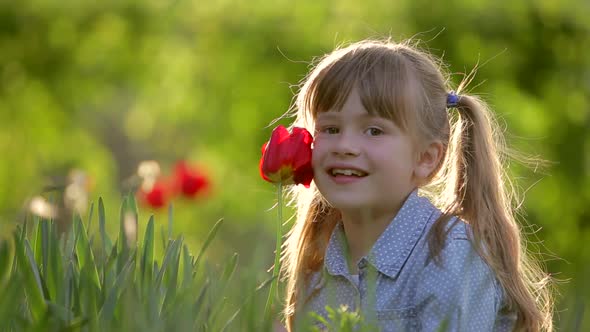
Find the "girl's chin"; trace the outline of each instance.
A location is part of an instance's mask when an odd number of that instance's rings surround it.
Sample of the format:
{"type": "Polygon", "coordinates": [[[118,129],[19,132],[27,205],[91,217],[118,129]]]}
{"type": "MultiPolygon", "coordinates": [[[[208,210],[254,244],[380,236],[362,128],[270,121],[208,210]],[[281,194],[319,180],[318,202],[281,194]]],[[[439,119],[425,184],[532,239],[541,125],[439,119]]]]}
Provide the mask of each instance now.
{"type": "Polygon", "coordinates": [[[343,212],[359,212],[364,210],[369,212],[371,205],[363,202],[361,202],[357,199],[333,199],[327,198],[327,200],[331,206],[343,212]]]}

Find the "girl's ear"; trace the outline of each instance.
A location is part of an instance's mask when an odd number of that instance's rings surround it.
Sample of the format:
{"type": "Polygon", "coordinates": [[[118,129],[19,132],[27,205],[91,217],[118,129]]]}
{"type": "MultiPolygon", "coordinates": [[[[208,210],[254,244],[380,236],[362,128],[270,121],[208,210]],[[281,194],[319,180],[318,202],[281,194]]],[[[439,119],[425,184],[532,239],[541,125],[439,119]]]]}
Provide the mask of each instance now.
{"type": "Polygon", "coordinates": [[[426,148],[421,151],[418,155],[417,163],[416,163],[414,171],[414,176],[418,183],[421,183],[430,178],[432,174],[432,172],[436,170],[441,160],[443,153],[443,145],[438,141],[434,141],[429,144],[426,148]]]}

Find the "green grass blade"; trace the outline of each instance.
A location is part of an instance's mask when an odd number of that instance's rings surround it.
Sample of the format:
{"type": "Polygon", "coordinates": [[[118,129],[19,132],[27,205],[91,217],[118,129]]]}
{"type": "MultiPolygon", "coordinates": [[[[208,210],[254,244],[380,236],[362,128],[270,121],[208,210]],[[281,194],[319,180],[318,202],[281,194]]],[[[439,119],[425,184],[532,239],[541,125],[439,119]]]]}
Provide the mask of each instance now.
{"type": "Polygon", "coordinates": [[[186,244],[184,245],[183,246],[183,277],[182,275],[183,281],[182,286],[183,288],[187,288],[192,280],[193,272],[194,268],[193,263],[193,257],[190,253],[186,244]]]}
{"type": "Polygon", "coordinates": [[[19,268],[18,269],[23,278],[25,291],[27,295],[28,305],[27,306],[34,321],[37,321],[42,318],[46,308],[41,281],[37,265],[35,263],[33,254],[27,239],[16,236],[15,240],[16,244],[16,250],[19,268]]]}
{"type": "Polygon", "coordinates": [[[99,230],[102,244],[103,252],[103,256],[105,261],[112,249],[112,243],[106,232],[105,225],[105,213],[104,204],[102,198],[99,198],[98,205],[98,210],[99,230]]]}
{"type": "Polygon", "coordinates": [[[8,242],[4,240],[0,242],[0,289],[2,289],[3,282],[5,278],[7,279],[9,274],[11,263],[11,258],[12,254],[11,252],[11,248],[8,242]]]}
{"type": "Polygon", "coordinates": [[[59,304],[54,302],[49,301],[47,302],[48,308],[48,312],[50,315],[55,317],[64,322],[69,322],[70,318],[73,314],[73,312],[68,308],[59,304]]]}
{"type": "Polygon", "coordinates": [[[77,239],[76,238],[76,231],[72,230],[70,231],[64,235],[64,240],[65,242],[63,252],[64,256],[69,260],[74,260],[75,258],[75,247],[77,239]]]}
{"type": "Polygon", "coordinates": [[[110,290],[108,295],[98,315],[99,319],[103,326],[103,328],[109,327],[108,323],[112,320],[115,313],[115,309],[119,298],[124,289],[127,284],[127,280],[132,273],[131,272],[134,266],[134,261],[129,259],[123,267],[114,284],[110,290]]]}
{"type": "Polygon", "coordinates": [[[42,275],[45,276],[47,275],[47,272],[50,267],[48,265],[50,257],[50,247],[49,249],[50,243],[49,239],[50,233],[50,226],[46,220],[41,223],[41,239],[42,261],[42,275]]]}
{"type": "Polygon", "coordinates": [[[135,218],[135,220],[138,220],[138,211],[137,202],[134,195],[133,194],[129,194],[127,197],[128,205],[128,211],[134,214],[135,218]]]}
{"type": "Polygon", "coordinates": [[[84,317],[88,318],[91,325],[91,330],[96,330],[96,328],[92,329],[92,326],[97,324],[100,291],[94,277],[95,270],[94,266],[87,264],[80,271],[78,288],[80,296],[79,297],[81,307],[81,311],[84,317]]]}
{"type": "Polygon", "coordinates": [[[221,277],[222,285],[223,285],[229,281],[233,276],[236,270],[236,269],[238,262],[239,255],[236,253],[234,253],[228,264],[225,267],[221,277]]]}
{"type": "Polygon", "coordinates": [[[13,331],[17,329],[10,328],[14,321],[22,317],[18,306],[22,304],[20,299],[25,299],[24,286],[18,275],[13,275],[8,282],[6,286],[0,285],[0,289],[3,299],[15,299],[15,301],[0,300],[0,331],[13,331]]]}
{"type": "Polygon", "coordinates": [[[173,293],[171,294],[176,294],[178,276],[179,264],[180,259],[181,247],[183,239],[182,240],[182,236],[178,241],[178,243],[175,247],[170,264],[168,264],[167,279],[168,294],[173,293]]]}
{"type": "MultiPolygon", "coordinates": [[[[221,276],[217,283],[217,292],[223,295],[229,281],[230,281],[236,270],[239,255],[235,252],[230,260],[225,266],[221,276]]],[[[225,300],[224,296],[220,301],[218,300],[215,304],[211,314],[208,319],[211,326],[216,327],[217,319],[220,313],[224,307],[225,300]]],[[[218,330],[217,328],[213,328],[213,330],[218,330]]]]}
{"type": "Polygon", "coordinates": [[[168,239],[172,239],[173,229],[173,205],[174,204],[170,203],[168,209],[168,239]]]}
{"type": "Polygon", "coordinates": [[[161,224],[160,227],[160,234],[163,251],[165,251],[167,246],[168,242],[166,239],[165,230],[164,232],[164,228],[161,224]]]}
{"type": "Polygon", "coordinates": [[[272,281],[278,276],[274,276],[263,282],[263,283],[247,296],[240,306],[235,312],[234,314],[230,316],[221,330],[222,332],[229,331],[229,329],[231,325],[235,319],[242,310],[251,300],[256,294],[264,290],[272,284],[272,281]]]}
{"type": "Polygon", "coordinates": [[[195,318],[195,322],[201,321],[200,316],[201,311],[204,306],[203,305],[205,298],[210,286],[210,282],[209,280],[205,280],[197,298],[193,306],[193,314],[195,318]]]}
{"type": "Polygon", "coordinates": [[[42,238],[42,231],[41,229],[43,222],[39,222],[39,218],[37,216],[33,216],[34,222],[34,228],[35,232],[33,246],[34,257],[36,262],[41,262],[40,268],[42,272],[44,269],[44,265],[42,262],[43,260],[42,255],[43,257],[42,238]]]}
{"type": "Polygon", "coordinates": [[[178,249],[182,240],[178,239],[176,240],[172,240],[170,245],[167,248],[163,262],[155,281],[155,287],[159,289],[162,285],[164,277],[164,273],[168,271],[168,267],[172,261],[175,261],[175,257],[173,257],[178,255],[178,249]]]}
{"type": "Polygon", "coordinates": [[[219,229],[223,222],[223,219],[219,219],[214,225],[212,229],[210,231],[197,257],[195,264],[195,271],[199,268],[199,264],[202,257],[204,253],[216,235],[219,229]]]}
{"type": "Polygon", "coordinates": [[[89,209],[88,216],[87,232],[87,236],[90,237],[90,233],[92,225],[93,214],[94,206],[94,202],[91,202],[89,209]]]}
{"type": "Polygon", "coordinates": [[[106,261],[103,267],[103,282],[102,284],[104,289],[109,289],[115,281],[118,274],[117,271],[117,265],[116,265],[118,258],[117,246],[113,246],[109,256],[106,259],[106,261]]]}
{"type": "Polygon", "coordinates": [[[120,273],[124,265],[127,262],[129,250],[125,235],[125,215],[127,212],[127,207],[128,205],[127,198],[124,198],[120,209],[119,220],[119,232],[117,240],[117,247],[119,255],[117,262],[117,272],[120,273]]]}
{"type": "Polygon", "coordinates": [[[47,244],[43,244],[44,257],[47,260],[43,275],[46,281],[49,296],[48,299],[55,300],[61,295],[60,286],[62,282],[64,273],[63,269],[64,261],[64,257],[60,251],[59,240],[53,222],[49,223],[44,223],[43,230],[43,235],[42,240],[47,244]]]}
{"type": "Polygon", "coordinates": [[[171,247],[171,253],[170,260],[167,266],[165,274],[166,284],[166,292],[164,304],[164,308],[168,308],[171,302],[176,298],[177,294],[177,286],[179,265],[181,249],[182,242],[182,238],[179,238],[173,247],[171,247]]]}
{"type": "Polygon", "coordinates": [[[74,224],[74,228],[76,232],[77,239],[75,248],[80,268],[80,270],[87,271],[89,279],[92,281],[97,288],[100,288],[100,281],[97,268],[95,262],[94,257],[87,234],[81,219],[79,215],[76,215],[74,224]]]}
{"type": "Polygon", "coordinates": [[[62,332],[67,332],[72,331],[72,332],[76,331],[80,331],[82,327],[83,327],[87,324],[88,320],[87,318],[81,317],[76,317],[76,318],[72,320],[70,324],[64,327],[59,331],[62,332]]]}
{"type": "Polygon", "coordinates": [[[140,269],[142,281],[147,283],[148,285],[151,284],[152,278],[152,271],[154,256],[154,217],[155,216],[151,215],[147,225],[144,237],[143,246],[143,253],[141,259],[140,269]]]}
{"type": "MultiPolygon", "coordinates": [[[[75,282],[74,277],[74,269],[73,264],[71,261],[66,268],[66,273],[63,282],[62,286],[63,292],[63,301],[58,303],[64,303],[64,308],[73,308],[72,302],[72,298],[74,293],[75,282]]],[[[67,316],[65,322],[68,323],[72,316],[67,316]]]]}

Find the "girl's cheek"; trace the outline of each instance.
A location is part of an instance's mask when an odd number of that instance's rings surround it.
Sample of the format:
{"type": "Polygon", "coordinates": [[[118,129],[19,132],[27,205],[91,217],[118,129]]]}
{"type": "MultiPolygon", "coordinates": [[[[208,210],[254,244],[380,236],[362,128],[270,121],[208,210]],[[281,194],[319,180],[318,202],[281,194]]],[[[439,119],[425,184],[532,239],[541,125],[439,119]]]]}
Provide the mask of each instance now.
{"type": "Polygon", "coordinates": [[[318,165],[320,159],[323,153],[323,145],[320,143],[319,145],[317,141],[314,141],[313,147],[312,150],[312,167],[314,167],[317,165],[318,165]]]}

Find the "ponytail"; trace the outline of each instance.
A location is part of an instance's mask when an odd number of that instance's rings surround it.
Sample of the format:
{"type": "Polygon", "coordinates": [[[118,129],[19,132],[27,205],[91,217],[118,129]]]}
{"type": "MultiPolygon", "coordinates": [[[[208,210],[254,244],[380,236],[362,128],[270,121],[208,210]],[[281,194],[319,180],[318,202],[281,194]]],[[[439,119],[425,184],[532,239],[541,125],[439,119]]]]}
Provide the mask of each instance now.
{"type": "Polygon", "coordinates": [[[511,185],[505,173],[502,158],[507,154],[504,142],[492,114],[483,101],[475,96],[461,95],[456,104],[458,114],[451,116],[450,140],[446,157],[437,184],[442,185],[441,206],[446,208],[431,230],[429,242],[433,256],[437,258],[444,244],[445,226],[452,216],[458,216],[469,224],[472,231],[473,242],[477,251],[493,270],[507,295],[509,309],[517,312],[516,330],[539,331],[552,329],[552,301],[547,286],[549,278],[527,254],[522,245],[521,232],[515,218],[511,185]]]}

